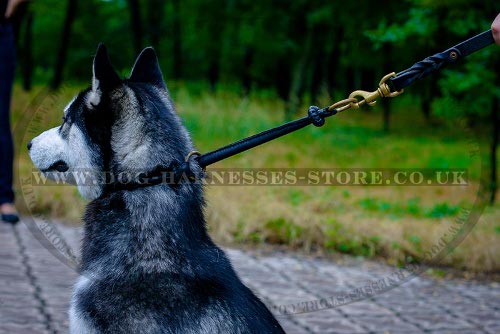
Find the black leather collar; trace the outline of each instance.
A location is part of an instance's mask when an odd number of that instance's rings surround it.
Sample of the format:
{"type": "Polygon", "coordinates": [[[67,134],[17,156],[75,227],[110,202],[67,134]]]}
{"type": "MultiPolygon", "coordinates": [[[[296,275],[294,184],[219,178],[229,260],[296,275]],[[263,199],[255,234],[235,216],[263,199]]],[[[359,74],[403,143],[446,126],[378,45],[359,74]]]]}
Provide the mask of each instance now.
{"type": "Polygon", "coordinates": [[[172,187],[176,187],[185,182],[194,182],[197,178],[195,174],[191,170],[188,162],[184,162],[182,163],[174,163],[169,166],[159,166],[154,170],[148,173],[137,173],[132,176],[125,173],[122,173],[115,177],[114,174],[106,175],[105,185],[106,184],[104,193],[109,193],[119,191],[128,191],[162,184],[166,184],[172,187]]]}

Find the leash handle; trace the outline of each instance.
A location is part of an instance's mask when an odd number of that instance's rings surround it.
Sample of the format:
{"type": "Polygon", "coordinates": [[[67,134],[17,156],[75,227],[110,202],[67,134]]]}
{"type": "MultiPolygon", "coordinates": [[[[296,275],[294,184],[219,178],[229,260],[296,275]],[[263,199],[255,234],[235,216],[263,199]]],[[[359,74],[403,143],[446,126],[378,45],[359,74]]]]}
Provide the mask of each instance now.
{"type": "Polygon", "coordinates": [[[414,81],[419,80],[442,69],[446,65],[452,64],[465,57],[493,43],[494,43],[493,35],[491,30],[487,30],[442,52],[436,54],[416,63],[409,68],[401,72],[397,73],[395,77],[389,79],[387,83],[391,86],[391,91],[399,91],[413,83],[414,81]]]}

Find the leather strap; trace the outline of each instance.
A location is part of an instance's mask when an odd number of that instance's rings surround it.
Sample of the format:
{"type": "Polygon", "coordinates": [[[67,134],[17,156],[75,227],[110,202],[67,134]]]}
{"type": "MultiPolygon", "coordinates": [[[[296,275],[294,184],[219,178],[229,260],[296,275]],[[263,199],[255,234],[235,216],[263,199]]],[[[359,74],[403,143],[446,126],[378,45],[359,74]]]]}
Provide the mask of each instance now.
{"type": "Polygon", "coordinates": [[[399,91],[412,83],[440,70],[447,65],[452,64],[469,55],[493,43],[494,43],[493,35],[491,30],[483,32],[442,52],[426,58],[407,69],[401,72],[397,73],[396,77],[389,79],[388,83],[392,91],[399,91]]]}
{"type": "Polygon", "coordinates": [[[322,126],[325,122],[325,118],[337,114],[336,110],[330,111],[327,108],[321,109],[315,106],[310,106],[308,112],[308,116],[292,121],[271,129],[262,132],[243,139],[208,153],[196,157],[199,165],[203,168],[214,163],[247,150],[300,129],[310,124],[313,124],[318,127],[322,126]]]}

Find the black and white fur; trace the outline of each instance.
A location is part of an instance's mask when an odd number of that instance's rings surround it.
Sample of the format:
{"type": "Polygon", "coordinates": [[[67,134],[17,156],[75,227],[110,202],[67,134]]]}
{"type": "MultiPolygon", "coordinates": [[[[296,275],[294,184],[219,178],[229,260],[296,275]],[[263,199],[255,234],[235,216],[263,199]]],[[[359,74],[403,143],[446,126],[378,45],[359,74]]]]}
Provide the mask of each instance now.
{"type": "MultiPolygon", "coordinates": [[[[131,190],[108,191],[104,182],[78,185],[79,192],[90,201],[84,214],[85,232],[82,249],[81,276],[75,287],[70,307],[70,333],[111,333],[283,333],[282,329],[265,305],[240,281],[223,251],[212,242],[206,231],[203,209],[203,192],[200,184],[185,182],[175,186],[162,184],[131,190]]],[[[92,86],[75,97],[65,110],[62,125],[47,131],[32,140],[29,153],[37,168],[46,173],[54,171],[68,173],[84,169],[92,171],[96,180],[103,181],[101,172],[150,172],[161,166],[167,166],[175,161],[182,161],[193,148],[189,135],[175,112],[163,79],[154,50],[147,47],[137,58],[129,79],[121,80],[111,66],[105,47],[100,44],[94,60],[92,86]]]]}

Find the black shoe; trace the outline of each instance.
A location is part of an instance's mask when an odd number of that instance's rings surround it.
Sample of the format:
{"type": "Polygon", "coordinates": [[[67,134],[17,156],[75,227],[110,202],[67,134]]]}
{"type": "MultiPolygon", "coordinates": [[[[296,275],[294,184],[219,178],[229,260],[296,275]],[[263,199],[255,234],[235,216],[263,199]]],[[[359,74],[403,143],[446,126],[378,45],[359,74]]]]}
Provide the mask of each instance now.
{"type": "Polygon", "coordinates": [[[18,222],[19,220],[19,216],[16,214],[1,214],[1,220],[6,223],[14,224],[18,222]]]}

